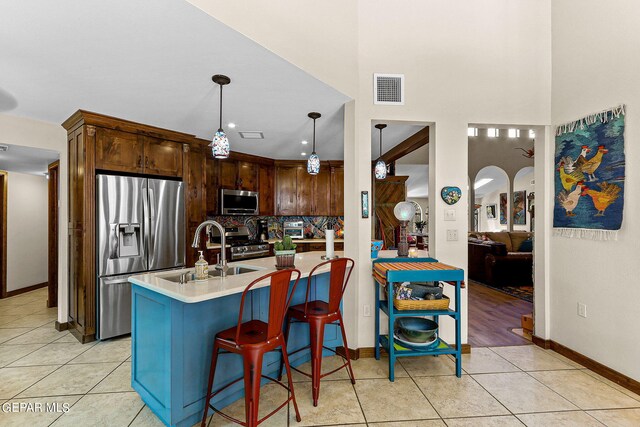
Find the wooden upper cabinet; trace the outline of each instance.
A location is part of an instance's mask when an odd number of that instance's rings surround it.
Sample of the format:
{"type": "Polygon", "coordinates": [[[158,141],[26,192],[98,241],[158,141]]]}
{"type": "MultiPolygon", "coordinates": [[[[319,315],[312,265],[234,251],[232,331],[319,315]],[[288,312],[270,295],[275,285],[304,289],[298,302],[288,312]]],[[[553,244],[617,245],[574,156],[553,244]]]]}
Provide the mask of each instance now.
{"type": "Polygon", "coordinates": [[[98,127],[96,130],[96,169],[101,169],[115,171],[139,173],[143,173],[144,169],[143,161],[144,145],[136,134],[98,127]]]}
{"type": "Polygon", "coordinates": [[[313,199],[312,214],[318,216],[329,216],[331,213],[331,172],[329,166],[322,165],[319,174],[313,177],[313,199]]]}
{"type": "Polygon", "coordinates": [[[331,216],[344,216],[344,169],[342,166],[338,167],[331,167],[331,216]]]}
{"type": "Polygon", "coordinates": [[[199,148],[192,147],[188,153],[188,170],[186,192],[187,218],[189,225],[198,225],[206,219],[206,190],[205,186],[206,172],[205,157],[199,148]]]}
{"type": "Polygon", "coordinates": [[[260,215],[267,216],[274,215],[274,195],[275,191],[274,178],[274,167],[271,165],[266,165],[260,164],[259,167],[258,175],[259,207],[260,215]]]}
{"type": "Polygon", "coordinates": [[[183,144],[171,141],[150,137],[142,136],[140,137],[144,142],[144,173],[153,175],[182,177],[183,172],[183,144]]]}
{"type": "Polygon", "coordinates": [[[248,191],[258,191],[258,164],[244,161],[240,161],[237,165],[237,179],[238,189],[248,191]]]}
{"type": "Polygon", "coordinates": [[[297,199],[297,215],[309,216],[313,215],[313,192],[315,177],[308,173],[305,167],[298,166],[296,171],[297,175],[297,187],[296,191],[297,199]]]}
{"type": "Polygon", "coordinates": [[[218,169],[219,173],[218,180],[218,184],[220,189],[237,189],[237,162],[232,160],[227,159],[225,160],[218,160],[218,169]]]}
{"type": "Polygon", "coordinates": [[[276,215],[297,215],[297,166],[278,166],[276,169],[276,215]]]}

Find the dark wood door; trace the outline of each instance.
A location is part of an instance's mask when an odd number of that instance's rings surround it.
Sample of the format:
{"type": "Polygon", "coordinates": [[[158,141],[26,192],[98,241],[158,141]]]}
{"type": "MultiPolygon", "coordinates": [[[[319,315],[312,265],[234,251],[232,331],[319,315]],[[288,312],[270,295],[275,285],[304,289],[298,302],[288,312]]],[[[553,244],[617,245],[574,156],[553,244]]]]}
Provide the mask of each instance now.
{"type": "Polygon", "coordinates": [[[327,216],[331,215],[331,170],[327,167],[321,167],[320,173],[314,177],[313,194],[313,201],[312,214],[318,216],[327,216]]]}
{"type": "Polygon", "coordinates": [[[96,156],[95,161],[96,169],[115,171],[138,173],[143,173],[144,169],[143,162],[143,143],[136,134],[110,129],[96,128],[96,156]]]}
{"type": "Polygon", "coordinates": [[[259,205],[260,215],[269,216],[274,215],[274,192],[275,188],[274,183],[274,167],[270,165],[261,165],[259,167],[258,181],[259,201],[259,205]]]}
{"type": "Polygon", "coordinates": [[[237,178],[238,189],[248,191],[258,191],[258,165],[255,163],[243,161],[237,163],[238,179],[237,178]]]}
{"type": "Polygon", "coordinates": [[[171,141],[164,140],[156,138],[146,137],[140,137],[144,142],[144,171],[146,174],[175,177],[182,177],[183,171],[183,144],[171,141]]]}
{"type": "Polygon", "coordinates": [[[297,215],[297,166],[278,166],[276,169],[276,215],[297,215]]]}
{"type": "Polygon", "coordinates": [[[58,223],[59,165],[60,161],[55,161],[48,166],[49,179],[48,180],[48,294],[47,307],[57,307],[58,281],[58,223]]]}
{"type": "MultiPolygon", "coordinates": [[[[207,200],[205,183],[206,177],[206,161],[205,156],[199,147],[192,147],[188,153],[188,170],[186,190],[187,230],[187,242],[192,238],[198,225],[206,219],[207,200]]],[[[193,265],[197,259],[196,252],[188,245],[189,249],[186,255],[186,261],[188,266],[193,265]]],[[[201,238],[201,241],[206,240],[201,238]]]]}
{"type": "Polygon", "coordinates": [[[307,172],[305,167],[299,166],[297,169],[297,210],[296,215],[300,215],[309,216],[313,214],[312,210],[313,202],[313,195],[314,177],[307,172]]]}
{"type": "Polygon", "coordinates": [[[331,172],[331,215],[336,216],[344,216],[344,167],[332,167],[331,172]]]}
{"type": "Polygon", "coordinates": [[[237,189],[237,162],[232,160],[218,160],[218,166],[219,174],[218,179],[219,189],[237,189]]]}

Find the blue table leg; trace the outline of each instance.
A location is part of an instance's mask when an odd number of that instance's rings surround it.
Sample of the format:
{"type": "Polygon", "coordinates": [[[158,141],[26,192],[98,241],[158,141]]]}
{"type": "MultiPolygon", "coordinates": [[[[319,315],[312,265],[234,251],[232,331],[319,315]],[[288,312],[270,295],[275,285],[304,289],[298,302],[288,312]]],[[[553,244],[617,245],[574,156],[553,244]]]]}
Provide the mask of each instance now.
{"type": "Polygon", "coordinates": [[[374,279],[375,293],[375,307],[374,305],[375,313],[375,356],[376,360],[380,360],[380,284],[374,279]]]}
{"type": "Polygon", "coordinates": [[[455,310],[457,314],[455,318],[456,340],[456,376],[461,378],[462,370],[462,354],[461,331],[461,307],[460,294],[461,282],[457,280],[455,288],[455,310]]]}
{"type": "Polygon", "coordinates": [[[387,283],[387,297],[389,317],[389,332],[388,336],[389,348],[389,380],[393,382],[395,377],[394,373],[396,354],[395,356],[394,335],[394,325],[395,317],[394,313],[395,309],[393,303],[393,286],[389,283],[387,283]]]}

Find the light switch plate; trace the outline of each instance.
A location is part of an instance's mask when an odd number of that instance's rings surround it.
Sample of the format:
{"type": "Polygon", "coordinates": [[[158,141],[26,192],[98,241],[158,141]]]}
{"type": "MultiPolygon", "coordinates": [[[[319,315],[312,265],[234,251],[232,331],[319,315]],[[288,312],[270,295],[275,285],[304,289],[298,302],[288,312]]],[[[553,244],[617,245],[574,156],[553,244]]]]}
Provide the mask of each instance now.
{"type": "Polygon", "coordinates": [[[447,221],[455,221],[456,219],[456,210],[454,209],[446,209],[444,215],[444,220],[447,221]]]}
{"type": "Polygon", "coordinates": [[[447,230],[447,241],[457,241],[458,239],[458,230],[454,229],[449,229],[451,230],[447,230]]]}
{"type": "Polygon", "coordinates": [[[578,316],[586,318],[587,316],[587,309],[586,304],[582,303],[578,303],[578,316]]]}

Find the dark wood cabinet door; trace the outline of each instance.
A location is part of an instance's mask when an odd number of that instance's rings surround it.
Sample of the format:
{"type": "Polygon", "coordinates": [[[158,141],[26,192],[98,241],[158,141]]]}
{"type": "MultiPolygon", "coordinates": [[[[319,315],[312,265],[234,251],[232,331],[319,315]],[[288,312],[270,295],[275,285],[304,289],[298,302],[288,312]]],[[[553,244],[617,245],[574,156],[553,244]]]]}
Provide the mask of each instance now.
{"type": "MultiPolygon", "coordinates": [[[[186,260],[187,266],[192,266],[197,259],[197,250],[194,250],[189,243],[193,236],[198,225],[206,219],[206,207],[207,202],[206,193],[206,160],[205,156],[199,147],[192,147],[185,156],[187,160],[186,191],[186,198],[185,202],[186,206],[187,228],[187,243],[186,260]]],[[[201,235],[201,243],[206,240],[201,235]]],[[[204,249],[203,243],[200,249],[204,249]]]]}
{"type": "Polygon", "coordinates": [[[238,189],[248,191],[258,191],[258,165],[255,163],[242,161],[237,163],[237,171],[238,177],[237,179],[238,189]]]}
{"type": "Polygon", "coordinates": [[[313,191],[314,179],[315,177],[307,173],[306,168],[302,167],[297,167],[297,210],[296,214],[299,215],[309,216],[313,214],[312,210],[313,202],[313,191]]]}
{"type": "Polygon", "coordinates": [[[276,215],[297,215],[297,166],[278,166],[276,170],[276,215]]]}
{"type": "Polygon", "coordinates": [[[219,160],[218,163],[219,167],[218,168],[219,172],[218,181],[220,189],[237,189],[237,162],[232,160],[219,160]]]}
{"type": "Polygon", "coordinates": [[[318,216],[329,216],[331,213],[331,172],[329,167],[321,167],[320,173],[314,177],[312,214],[318,216]]]}
{"type": "Polygon", "coordinates": [[[95,158],[96,169],[126,172],[143,173],[143,143],[137,135],[132,133],[123,132],[111,129],[97,128],[96,131],[96,160],[95,158]]]}
{"type": "Polygon", "coordinates": [[[275,189],[274,182],[274,167],[270,165],[261,165],[259,167],[258,181],[259,201],[259,207],[260,215],[266,216],[270,216],[274,214],[274,193],[275,189]]]}
{"type": "Polygon", "coordinates": [[[344,216],[344,167],[333,167],[331,170],[331,216],[344,216]]]}
{"type": "Polygon", "coordinates": [[[206,206],[207,215],[218,215],[218,197],[219,193],[218,174],[218,161],[212,158],[207,156],[206,161],[206,199],[207,197],[206,206]]]}
{"type": "Polygon", "coordinates": [[[144,173],[153,175],[181,177],[183,173],[183,144],[171,141],[148,137],[141,137],[144,141],[144,173]]]}

